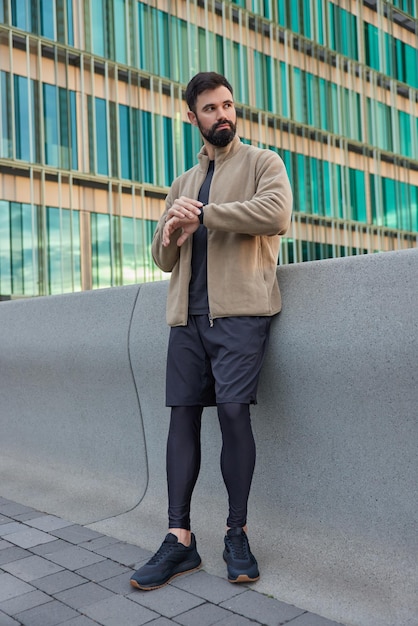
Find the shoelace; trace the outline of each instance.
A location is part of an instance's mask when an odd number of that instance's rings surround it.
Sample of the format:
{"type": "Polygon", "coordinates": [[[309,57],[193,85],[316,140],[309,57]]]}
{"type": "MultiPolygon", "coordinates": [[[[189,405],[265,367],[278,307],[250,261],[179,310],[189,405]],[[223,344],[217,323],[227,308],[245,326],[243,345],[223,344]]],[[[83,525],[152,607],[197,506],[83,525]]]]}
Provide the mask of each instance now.
{"type": "Polygon", "coordinates": [[[229,537],[229,541],[234,558],[242,560],[246,560],[249,559],[249,554],[248,543],[245,536],[237,536],[233,537],[229,537]]]}
{"type": "Polygon", "coordinates": [[[151,558],[148,562],[149,565],[153,565],[161,561],[165,556],[171,552],[173,548],[176,544],[172,544],[164,541],[158,550],[151,558]]]}

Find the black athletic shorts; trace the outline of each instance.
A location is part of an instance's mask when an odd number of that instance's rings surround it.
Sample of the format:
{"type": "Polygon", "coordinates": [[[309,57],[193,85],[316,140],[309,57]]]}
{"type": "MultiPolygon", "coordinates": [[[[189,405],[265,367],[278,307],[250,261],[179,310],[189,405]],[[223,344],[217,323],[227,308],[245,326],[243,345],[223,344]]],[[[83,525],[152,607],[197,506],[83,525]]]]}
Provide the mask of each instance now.
{"type": "Polygon", "coordinates": [[[167,361],[166,384],[166,406],[212,406],[222,403],[238,403],[255,404],[259,376],[268,342],[271,320],[271,316],[248,316],[216,318],[211,326],[207,315],[189,315],[187,326],[171,327],[170,332],[167,361]]]}

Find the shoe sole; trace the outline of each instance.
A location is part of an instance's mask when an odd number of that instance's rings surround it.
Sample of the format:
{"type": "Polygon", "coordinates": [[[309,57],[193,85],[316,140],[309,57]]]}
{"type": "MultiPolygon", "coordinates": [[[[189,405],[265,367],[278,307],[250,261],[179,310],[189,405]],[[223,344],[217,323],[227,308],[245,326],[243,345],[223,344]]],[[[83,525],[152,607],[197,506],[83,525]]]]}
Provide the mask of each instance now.
{"type": "Polygon", "coordinates": [[[149,591],[158,589],[163,587],[171,582],[175,578],[179,576],[197,571],[203,566],[201,562],[199,565],[191,569],[186,570],[175,574],[168,579],[168,580],[161,584],[152,586],[145,586],[141,585],[136,581],[132,579],[130,581],[131,586],[138,589],[145,591],[149,591]]]}
{"type": "Polygon", "coordinates": [[[228,581],[231,583],[243,583],[254,582],[258,580],[259,580],[260,576],[259,576],[252,578],[245,574],[242,574],[237,577],[238,578],[232,579],[228,577],[228,581]]]}

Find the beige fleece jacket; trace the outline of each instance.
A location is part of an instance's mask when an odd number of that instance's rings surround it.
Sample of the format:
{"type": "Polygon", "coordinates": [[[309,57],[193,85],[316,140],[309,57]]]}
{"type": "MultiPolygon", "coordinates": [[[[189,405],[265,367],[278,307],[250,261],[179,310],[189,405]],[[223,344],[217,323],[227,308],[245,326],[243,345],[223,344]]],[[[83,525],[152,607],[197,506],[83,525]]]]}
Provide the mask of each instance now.
{"type": "MultiPolygon", "coordinates": [[[[280,236],[286,232],[290,223],[292,207],[292,194],[288,177],[282,160],[275,152],[243,144],[237,136],[227,147],[215,149],[215,169],[210,189],[209,200],[203,211],[203,223],[207,228],[207,260],[209,309],[211,318],[234,316],[271,316],[281,310],[281,298],[276,276],[280,236]]],[[[171,274],[167,303],[167,321],[170,326],[186,325],[188,316],[188,290],[191,273],[192,237],[179,248],[176,243],[182,229],[175,232],[168,247],[162,247],[162,235],[167,211],[177,198],[184,196],[197,199],[200,188],[206,176],[209,160],[204,146],[198,156],[199,163],[174,181],[166,198],[166,208],[157,226],[152,243],[152,253],[154,260],[160,269],[171,274]]]]}

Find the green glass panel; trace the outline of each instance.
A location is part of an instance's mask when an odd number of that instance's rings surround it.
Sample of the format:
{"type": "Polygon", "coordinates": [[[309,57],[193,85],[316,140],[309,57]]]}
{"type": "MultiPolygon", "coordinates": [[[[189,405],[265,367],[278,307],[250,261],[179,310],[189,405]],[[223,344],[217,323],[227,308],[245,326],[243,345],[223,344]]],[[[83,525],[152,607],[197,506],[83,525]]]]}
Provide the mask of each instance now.
{"type": "Polygon", "coordinates": [[[127,42],[126,31],[125,0],[113,0],[113,11],[114,31],[115,53],[116,60],[122,63],[127,63],[127,42]]]}
{"type": "Polygon", "coordinates": [[[92,270],[92,280],[93,288],[112,287],[111,241],[110,218],[106,215],[91,213],[92,270]]]}
{"type": "Polygon", "coordinates": [[[47,207],[46,211],[47,229],[47,252],[48,274],[48,293],[55,294],[78,291],[81,289],[80,252],[79,221],[79,215],[77,211],[73,212],[67,209],[60,209],[53,207],[47,207]]]}
{"type": "Polygon", "coordinates": [[[101,174],[108,175],[108,149],[107,130],[106,111],[107,109],[105,100],[100,98],[95,98],[95,119],[96,123],[95,132],[95,148],[97,173],[101,174]]]}
{"type": "Polygon", "coordinates": [[[132,177],[131,160],[131,136],[129,112],[129,108],[124,105],[119,105],[119,127],[120,131],[119,142],[119,148],[121,164],[121,174],[122,178],[130,179],[132,177]]]}
{"type": "Polygon", "coordinates": [[[59,131],[58,126],[58,112],[57,89],[54,85],[44,84],[43,87],[44,114],[45,148],[45,164],[52,165],[58,167],[59,165],[59,144],[58,135],[59,131]]]}
{"type": "Polygon", "coordinates": [[[12,155],[12,132],[11,123],[12,122],[11,109],[10,74],[2,71],[0,71],[0,157],[10,158],[12,155]]]}
{"type": "Polygon", "coordinates": [[[11,235],[10,212],[10,207],[9,203],[0,199],[0,295],[12,295],[12,278],[11,255],[11,235]]]}
{"type": "Polygon", "coordinates": [[[365,34],[365,41],[366,63],[368,66],[378,71],[380,70],[380,61],[378,35],[378,29],[371,24],[364,22],[365,34]]]}
{"type": "Polygon", "coordinates": [[[91,0],[91,11],[92,45],[94,54],[101,56],[105,56],[106,52],[106,44],[105,40],[106,26],[106,13],[105,0],[91,0]]]}
{"type": "Polygon", "coordinates": [[[41,35],[47,38],[54,40],[56,39],[55,28],[55,0],[40,0],[41,24],[41,35]]]}
{"type": "Polygon", "coordinates": [[[73,0],[66,0],[67,18],[67,41],[70,46],[74,46],[74,23],[73,4],[73,0]]]}
{"type": "Polygon", "coordinates": [[[382,179],[383,189],[383,204],[384,218],[385,226],[392,228],[398,228],[397,209],[397,205],[396,182],[392,179],[384,178],[382,179]]]}

